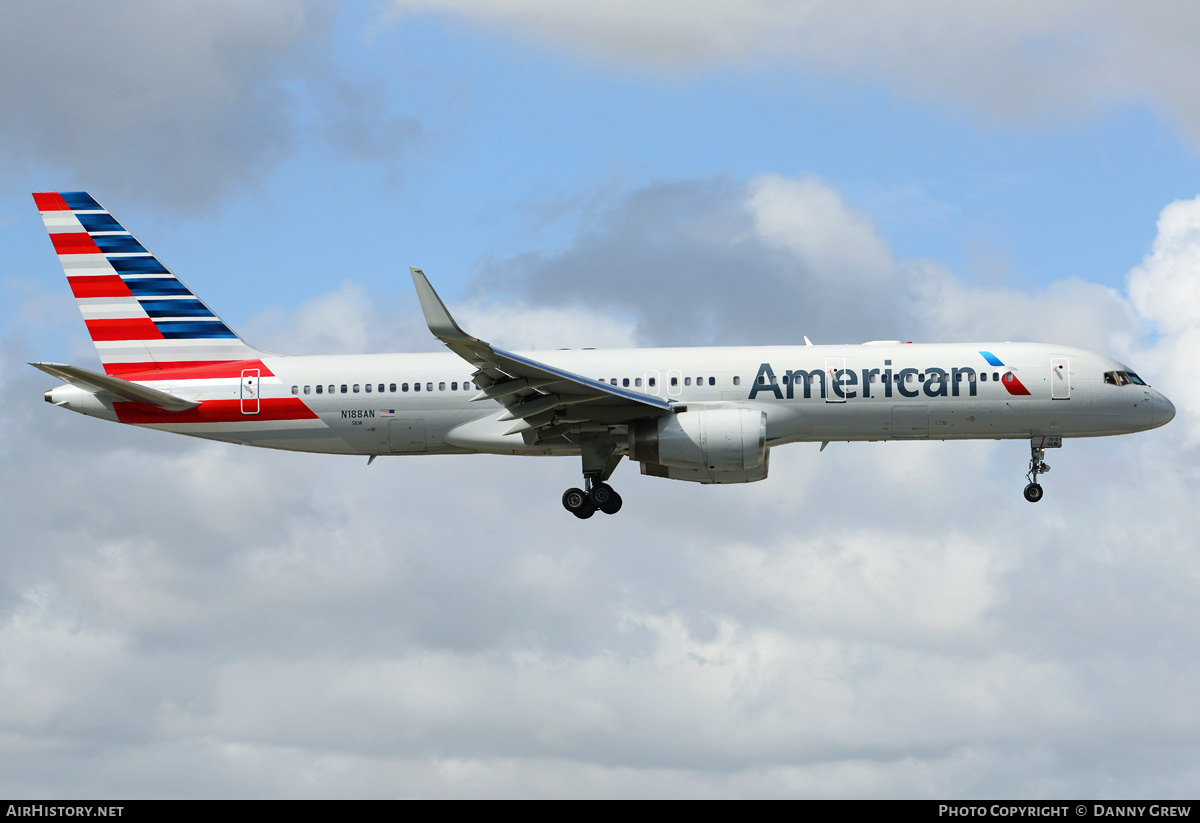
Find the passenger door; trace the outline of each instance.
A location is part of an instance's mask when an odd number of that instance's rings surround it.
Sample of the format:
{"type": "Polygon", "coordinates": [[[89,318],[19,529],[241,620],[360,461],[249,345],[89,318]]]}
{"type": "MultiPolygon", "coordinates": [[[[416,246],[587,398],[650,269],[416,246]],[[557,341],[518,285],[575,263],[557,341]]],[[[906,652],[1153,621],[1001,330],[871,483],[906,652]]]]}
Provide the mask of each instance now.
{"type": "Polygon", "coordinates": [[[259,414],[261,406],[260,393],[260,369],[246,369],[242,371],[240,390],[241,412],[245,415],[254,415],[259,414]]]}
{"type": "Polygon", "coordinates": [[[1070,382],[1069,359],[1065,357],[1056,357],[1051,359],[1051,399],[1070,399],[1071,388],[1070,382]]]}

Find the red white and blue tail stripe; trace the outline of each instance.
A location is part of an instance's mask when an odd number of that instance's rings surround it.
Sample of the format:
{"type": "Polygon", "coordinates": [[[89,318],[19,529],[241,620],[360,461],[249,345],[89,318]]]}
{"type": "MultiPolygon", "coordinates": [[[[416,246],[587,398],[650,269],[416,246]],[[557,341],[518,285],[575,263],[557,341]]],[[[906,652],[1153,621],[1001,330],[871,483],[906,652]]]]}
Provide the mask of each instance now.
{"type": "Polygon", "coordinates": [[[223,363],[259,359],[262,353],[242,341],[229,327],[87,192],[51,192],[32,194],[107,374],[128,376],[156,370],[199,367],[223,363]]]}

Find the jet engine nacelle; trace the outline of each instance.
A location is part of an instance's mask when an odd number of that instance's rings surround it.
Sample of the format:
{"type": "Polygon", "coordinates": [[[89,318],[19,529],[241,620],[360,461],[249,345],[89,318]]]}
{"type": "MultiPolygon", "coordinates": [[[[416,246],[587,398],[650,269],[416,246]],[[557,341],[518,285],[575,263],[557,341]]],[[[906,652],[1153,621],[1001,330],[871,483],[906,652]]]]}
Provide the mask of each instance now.
{"type": "Polygon", "coordinates": [[[641,463],[643,474],[704,483],[743,483],[764,479],[767,473],[766,414],[756,410],[733,408],[689,411],[640,422],[630,427],[629,458],[641,463]]]}

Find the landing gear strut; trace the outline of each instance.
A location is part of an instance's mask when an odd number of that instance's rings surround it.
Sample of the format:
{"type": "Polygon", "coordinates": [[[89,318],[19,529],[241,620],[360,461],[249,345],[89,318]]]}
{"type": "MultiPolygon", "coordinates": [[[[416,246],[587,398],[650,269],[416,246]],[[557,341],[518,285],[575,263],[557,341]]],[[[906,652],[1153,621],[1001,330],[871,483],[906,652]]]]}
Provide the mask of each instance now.
{"type": "Polygon", "coordinates": [[[610,515],[618,512],[622,506],[622,497],[605,482],[615,469],[622,456],[613,439],[607,435],[592,435],[584,434],[581,445],[584,481],[584,489],[570,488],[562,496],[563,507],[580,519],[590,518],[597,510],[610,515]]]}
{"type": "Polygon", "coordinates": [[[1045,449],[1037,444],[1038,439],[1036,437],[1031,445],[1031,455],[1029,468],[1026,477],[1029,482],[1024,491],[1024,498],[1031,503],[1039,502],[1044,497],[1044,491],[1041,485],[1037,482],[1039,474],[1049,473],[1051,467],[1044,462],[1045,449]]]}

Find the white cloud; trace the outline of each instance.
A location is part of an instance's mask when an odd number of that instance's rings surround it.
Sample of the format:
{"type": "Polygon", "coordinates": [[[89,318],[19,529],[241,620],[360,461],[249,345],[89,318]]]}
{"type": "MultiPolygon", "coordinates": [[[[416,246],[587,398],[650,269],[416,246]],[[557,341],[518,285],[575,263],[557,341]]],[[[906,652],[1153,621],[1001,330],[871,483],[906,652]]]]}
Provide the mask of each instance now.
{"type": "Polygon", "coordinates": [[[640,3],[626,0],[594,7],[537,0],[507,0],[483,4],[462,0],[393,0],[392,8],[400,17],[425,11],[447,12],[475,24],[498,28],[558,49],[585,53],[621,67],[674,73],[785,64],[824,73],[877,80],[913,96],[957,101],[991,119],[1060,118],[1133,101],[1164,110],[1200,139],[1200,94],[1190,80],[1200,69],[1192,38],[1200,18],[1193,4],[1177,0],[1146,5],[1075,0],[967,4],[936,0],[900,4],[879,0],[849,4],[817,0],[781,4],[767,0],[640,3]]]}
{"type": "Polygon", "coordinates": [[[281,64],[295,54],[314,22],[300,0],[274,0],[250,5],[225,2],[200,7],[174,2],[154,4],[112,3],[99,6],[60,3],[16,4],[6,10],[6,23],[0,34],[0,103],[6,113],[1,130],[9,157],[73,169],[90,186],[109,191],[131,189],[177,204],[203,202],[279,152],[288,142],[289,96],[279,81],[281,64]]]}
{"type": "Polygon", "coordinates": [[[1187,428],[1189,445],[1200,444],[1200,391],[1195,382],[1195,353],[1200,350],[1200,285],[1196,273],[1200,268],[1200,197],[1190,200],[1173,202],[1163,209],[1158,221],[1158,232],[1151,249],[1141,264],[1129,274],[1130,297],[1139,314],[1160,329],[1161,337],[1141,352],[1163,378],[1162,387],[1184,413],[1176,424],[1187,428]]]}
{"type": "Polygon", "coordinates": [[[1155,322],[1164,332],[1177,334],[1200,326],[1200,279],[1195,275],[1200,269],[1200,198],[1188,201],[1177,201],[1164,208],[1158,221],[1158,232],[1150,252],[1143,263],[1130,274],[1129,283],[1130,295],[1140,314],[1155,322]]]}
{"type": "Polygon", "coordinates": [[[791,179],[772,174],[758,177],[748,183],[743,203],[753,222],[753,235],[767,246],[787,252],[798,262],[809,279],[820,279],[834,287],[849,291],[861,289],[894,288],[899,273],[889,248],[868,217],[849,207],[837,191],[827,184],[814,178],[791,179]]]}
{"type": "MultiPolygon", "coordinates": [[[[199,442],[68,415],[42,403],[43,374],[4,371],[0,515],[7,532],[0,563],[0,731],[7,750],[0,785],[8,794],[175,795],[263,796],[662,795],[954,796],[1194,794],[1200,717],[1186,710],[1197,674],[1198,628],[1194,449],[1180,442],[1198,399],[1180,394],[1180,422],[1131,438],[1071,442],[1055,457],[1046,500],[1033,508],[1019,498],[1027,450],[1017,442],[798,445],[775,450],[768,481],[741,487],[698,487],[642,477],[627,463],[613,479],[627,501],[619,516],[580,523],[562,512],[557,495],[577,478],[577,461],[484,457],[363,459],[272,452],[199,442]]],[[[1045,300],[1068,301],[1078,319],[1048,328],[1102,341],[1120,326],[1150,362],[1182,358],[1193,330],[1186,263],[1198,242],[1186,227],[1197,202],[1169,206],[1154,250],[1132,277],[1133,299],[1082,282],[981,293],[931,265],[895,260],[870,222],[820,181],[766,178],[650,190],[616,206],[578,240],[583,249],[619,248],[652,202],[675,208],[652,238],[662,262],[703,235],[725,262],[773,260],[767,274],[838,263],[848,241],[886,307],[920,296],[932,326],[967,331],[1030,311],[1045,300]],[[732,194],[724,211],[700,207],[715,189],[732,194]],[[1160,332],[1146,343],[1139,323],[1160,332]]],[[[426,336],[415,301],[391,303],[346,285],[291,313],[271,312],[250,325],[294,346],[382,347],[406,330],[426,336]]],[[[635,327],[611,316],[621,300],[560,313],[525,292],[510,312],[502,295],[459,312],[473,332],[531,347],[561,334],[628,343],[635,327]]],[[[708,281],[689,273],[701,294],[724,294],[725,270],[715,266],[708,281]]],[[[833,302],[833,323],[854,324],[855,305],[833,302]]],[[[723,314],[728,328],[755,328],[758,315],[723,314]]]]}
{"type": "Polygon", "coordinates": [[[8,167],[58,168],[64,188],[71,186],[110,193],[129,192],[172,209],[194,209],[240,187],[252,187],[292,152],[304,136],[314,136],[336,147],[342,157],[367,159],[396,179],[395,161],[425,141],[420,122],[392,111],[383,81],[355,74],[339,65],[329,37],[337,9],[300,0],[266,0],[249,4],[219,0],[199,6],[176,0],[148,4],[118,0],[99,5],[51,1],[10,4],[0,34],[0,139],[8,167]]]}
{"type": "Polygon", "coordinates": [[[853,342],[897,335],[901,325],[895,303],[903,272],[868,217],[849,207],[834,187],[816,178],[789,179],[776,175],[764,175],[742,183],[720,177],[656,183],[628,194],[587,224],[571,246],[555,254],[527,254],[484,261],[479,278],[485,288],[513,292],[524,302],[583,307],[630,317],[642,345],[785,344],[806,334],[820,342],[853,342]],[[603,288],[561,287],[568,276],[574,284],[603,284],[603,288]]]}
{"type": "Polygon", "coordinates": [[[636,345],[634,329],[630,322],[619,316],[611,316],[579,306],[554,308],[505,303],[473,304],[451,310],[460,324],[472,334],[507,349],[608,348],[624,348],[636,345]]]}

